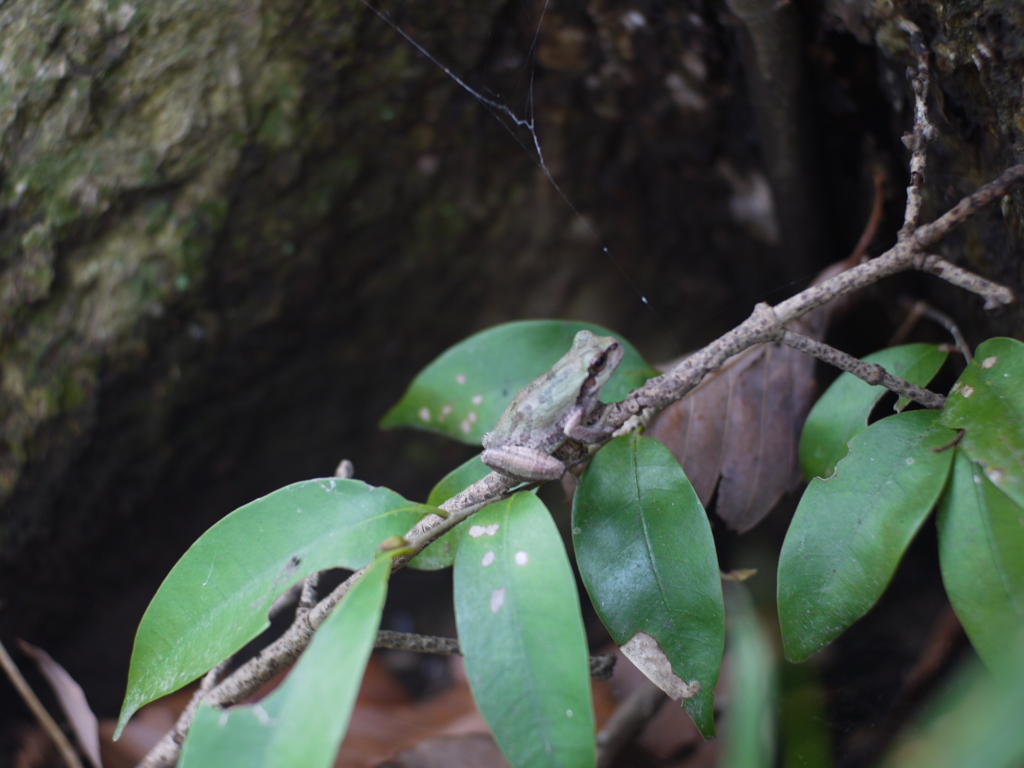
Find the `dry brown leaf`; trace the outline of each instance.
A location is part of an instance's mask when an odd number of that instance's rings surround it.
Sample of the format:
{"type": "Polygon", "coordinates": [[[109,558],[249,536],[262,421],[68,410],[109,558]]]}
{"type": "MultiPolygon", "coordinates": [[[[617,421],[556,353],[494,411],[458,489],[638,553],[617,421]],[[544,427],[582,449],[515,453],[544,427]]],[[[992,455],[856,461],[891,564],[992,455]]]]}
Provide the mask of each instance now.
{"type": "MultiPolygon", "coordinates": [[[[361,690],[349,727],[333,768],[367,768],[374,766],[404,750],[411,750],[422,742],[443,737],[485,735],[490,738],[488,726],[477,709],[467,682],[461,657],[452,657],[450,661],[453,680],[452,686],[434,697],[413,703],[400,702],[392,703],[373,701],[361,690]]],[[[613,705],[608,683],[593,681],[592,688],[596,719],[599,725],[610,715],[613,705]]],[[[371,667],[377,657],[371,658],[371,667]]]]}
{"type": "Polygon", "coordinates": [[[56,695],[59,703],[67,718],[80,748],[95,768],[101,768],[101,764],[97,718],[88,704],[83,690],[65,669],[43,650],[19,639],[19,646],[23,653],[34,661],[56,695]]]}
{"type": "Polygon", "coordinates": [[[638,632],[625,643],[619,649],[646,677],[672,699],[678,702],[695,696],[700,690],[700,683],[696,681],[684,681],[673,672],[671,663],[655,638],[644,632],[638,632]]]}
{"type": "Polygon", "coordinates": [[[414,747],[399,753],[385,762],[379,764],[376,768],[483,768],[509,768],[509,764],[490,734],[467,734],[459,736],[436,737],[424,740],[414,747]]]}
{"type": "Polygon", "coordinates": [[[696,389],[661,413],[646,433],[666,445],[682,466],[702,503],[707,506],[718,487],[715,511],[731,528],[743,532],[750,529],[773,508],[783,494],[793,490],[801,480],[797,458],[799,433],[814,397],[814,359],[789,348],[773,344],[757,346],[744,351],[719,371],[708,376],[696,389]]]}
{"type": "MultiPolygon", "coordinates": [[[[718,489],[715,512],[733,529],[743,533],[758,523],[784,495],[798,487],[802,480],[798,462],[799,434],[815,397],[814,358],[780,344],[762,344],[741,352],[682,399],[661,412],[646,433],[663,443],[677,458],[705,508],[718,489]]],[[[820,341],[835,307],[824,306],[788,325],[792,330],[820,341]]],[[[823,271],[815,281],[820,282],[848,268],[845,261],[823,271]]]]}

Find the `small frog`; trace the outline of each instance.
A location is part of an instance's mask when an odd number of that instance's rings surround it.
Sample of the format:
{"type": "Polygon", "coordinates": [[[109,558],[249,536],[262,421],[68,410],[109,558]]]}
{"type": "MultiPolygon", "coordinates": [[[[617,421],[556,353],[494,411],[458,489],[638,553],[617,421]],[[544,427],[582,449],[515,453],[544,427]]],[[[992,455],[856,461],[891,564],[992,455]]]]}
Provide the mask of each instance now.
{"type": "Polygon", "coordinates": [[[619,365],[624,353],[623,345],[611,336],[602,337],[582,329],[576,335],[570,350],[547,371],[519,391],[492,431],[484,435],[482,461],[492,469],[511,478],[524,481],[558,480],[567,469],[562,459],[551,455],[570,441],[583,445],[604,437],[604,431],[589,424],[605,407],[599,400],[600,391],[619,365]]]}

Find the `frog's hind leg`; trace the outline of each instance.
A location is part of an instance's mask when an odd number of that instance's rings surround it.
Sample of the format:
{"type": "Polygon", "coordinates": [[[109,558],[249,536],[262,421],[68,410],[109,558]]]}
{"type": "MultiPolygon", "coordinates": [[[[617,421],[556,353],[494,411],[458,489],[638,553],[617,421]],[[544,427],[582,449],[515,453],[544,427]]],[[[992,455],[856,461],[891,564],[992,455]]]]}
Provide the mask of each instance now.
{"type": "Polygon", "coordinates": [[[491,448],[483,451],[481,458],[484,464],[506,476],[525,481],[534,481],[557,480],[564,474],[566,467],[562,461],[541,451],[523,446],[511,445],[498,448],[491,448]]]}

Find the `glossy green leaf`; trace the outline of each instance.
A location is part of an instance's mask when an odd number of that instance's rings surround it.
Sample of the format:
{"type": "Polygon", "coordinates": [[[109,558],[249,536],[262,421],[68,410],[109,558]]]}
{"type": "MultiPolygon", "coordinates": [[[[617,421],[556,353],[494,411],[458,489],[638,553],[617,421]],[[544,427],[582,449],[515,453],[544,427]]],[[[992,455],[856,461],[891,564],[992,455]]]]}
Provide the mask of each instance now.
{"type": "Polygon", "coordinates": [[[480,444],[483,434],[495,425],[517,391],[543,373],[568,351],[577,332],[585,328],[601,335],[613,335],[624,343],[625,355],[615,374],[601,392],[604,402],[620,401],[630,391],[658,373],[644,362],[637,351],[620,336],[594,324],[567,321],[535,320],[508,323],[477,333],[446,351],[431,363],[416,377],[403,397],[382,419],[381,427],[406,426],[437,432],[469,444],[480,444]]]}
{"type": "Polygon", "coordinates": [[[700,691],[682,704],[707,739],[714,735],[713,694],[719,673],[724,644],[725,623],[721,582],[714,542],[705,511],[676,460],[660,442],[632,434],[615,439],[595,455],[582,478],[573,502],[573,536],[578,566],[592,602],[615,642],[622,647],[641,632],[654,638],[679,681],[699,683],[700,691]]]}
{"type": "Polygon", "coordinates": [[[953,429],[964,429],[964,434],[959,446],[969,457],[983,466],[988,479],[1020,506],[1024,506],[1024,343],[1008,338],[993,338],[980,345],[975,356],[952,389],[945,409],[944,422],[953,429]]]}
{"type": "MultiPolygon", "coordinates": [[[[842,373],[815,404],[807,418],[802,432],[799,452],[801,468],[806,478],[831,476],[837,463],[847,454],[849,441],[857,434],[866,429],[869,416],[881,397],[889,391],[882,387],[870,385],[849,373],[842,373]]],[[[864,358],[865,362],[881,365],[890,373],[920,386],[927,386],[946,360],[947,353],[930,344],[911,344],[882,350],[864,358]]]]}
{"type": "Polygon", "coordinates": [[[237,509],[205,532],[180,559],[156,593],[140,624],[133,652],[126,695],[119,722],[120,729],[140,706],[173,691],[201,675],[245,645],[268,626],[267,613],[276,597],[307,575],[331,567],[358,568],[369,562],[384,538],[405,533],[433,508],[409,502],[387,488],[375,488],[359,481],[328,478],[297,483],[278,490],[237,509]]]}
{"type": "Polygon", "coordinates": [[[786,658],[798,662],[828,644],[871,608],[885,590],[905,550],[937,500],[945,484],[954,453],[950,444],[956,434],[939,423],[940,414],[933,411],[912,411],[880,420],[850,441],[850,454],[840,462],[830,479],[812,479],[799,504],[781,550],[778,574],[778,608],[786,658]]]}
{"type": "Polygon", "coordinates": [[[721,736],[721,756],[718,765],[722,768],[770,768],[775,765],[775,719],[778,695],[775,668],[776,662],[768,637],[760,625],[757,614],[749,595],[743,585],[729,584],[726,592],[729,610],[729,682],[728,705],[721,736]]]}
{"type": "Polygon", "coordinates": [[[332,765],[350,718],[366,665],[375,641],[381,618],[391,563],[388,557],[379,557],[355,584],[318,629],[311,642],[283,683],[269,695],[257,703],[221,710],[204,703],[198,709],[182,751],[180,768],[238,767],[251,768],[327,768],[332,765]]]}
{"type": "MultiPolygon", "coordinates": [[[[433,488],[428,497],[427,504],[433,506],[438,506],[490,473],[490,468],[483,464],[478,454],[449,473],[433,488]]],[[[468,519],[446,533],[426,547],[421,553],[409,562],[410,567],[422,570],[437,570],[452,567],[458,546],[464,532],[472,524],[468,519]]]]}
{"type": "Polygon", "coordinates": [[[1024,634],[1024,511],[990,482],[982,468],[958,451],[950,481],[941,503],[937,517],[940,561],[944,584],[952,606],[979,656],[993,669],[997,668],[1011,638],[1024,634]]]}
{"type": "Polygon", "coordinates": [[[481,511],[470,520],[472,525],[459,545],[454,571],[454,593],[458,633],[469,683],[478,706],[510,763],[516,768],[567,766],[584,768],[595,764],[594,718],[591,701],[587,646],[573,573],[555,525],[543,503],[530,493],[519,493],[481,511]]]}

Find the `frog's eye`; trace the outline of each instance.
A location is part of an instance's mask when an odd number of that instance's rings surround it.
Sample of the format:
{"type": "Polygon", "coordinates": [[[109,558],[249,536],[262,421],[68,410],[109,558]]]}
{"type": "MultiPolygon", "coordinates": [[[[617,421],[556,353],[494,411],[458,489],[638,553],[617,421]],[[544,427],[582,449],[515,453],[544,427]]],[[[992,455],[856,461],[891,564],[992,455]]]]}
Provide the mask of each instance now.
{"type": "Polygon", "coordinates": [[[596,373],[601,371],[605,366],[607,362],[607,354],[603,353],[593,360],[590,367],[591,373],[596,373]]]}

